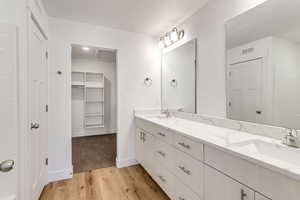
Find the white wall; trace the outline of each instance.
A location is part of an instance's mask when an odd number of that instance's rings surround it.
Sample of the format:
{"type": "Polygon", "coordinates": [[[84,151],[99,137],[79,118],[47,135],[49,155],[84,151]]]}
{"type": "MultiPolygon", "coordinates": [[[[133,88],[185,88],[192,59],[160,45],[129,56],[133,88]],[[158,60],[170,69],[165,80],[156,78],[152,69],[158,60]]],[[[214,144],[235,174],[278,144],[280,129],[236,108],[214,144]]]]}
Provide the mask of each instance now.
{"type": "Polygon", "coordinates": [[[49,179],[52,180],[69,177],[69,173],[72,171],[71,154],[71,88],[70,84],[71,78],[71,44],[79,44],[100,47],[117,50],[117,98],[118,115],[117,126],[118,130],[117,141],[117,152],[118,160],[117,164],[122,165],[132,164],[135,160],[134,134],[135,130],[134,126],[133,109],[136,107],[160,107],[160,66],[159,51],[157,47],[157,41],[150,37],[143,35],[80,23],[54,19],[50,19],[51,47],[51,82],[50,105],[50,122],[49,153],[49,179]],[[146,87],[143,83],[146,76],[152,77],[153,81],[152,87],[146,87]],[[57,74],[58,69],[62,71],[62,75],[57,74]]]}
{"type": "Polygon", "coordinates": [[[274,69],[274,99],[273,124],[278,126],[289,127],[297,129],[300,129],[300,109],[299,105],[300,99],[299,87],[300,83],[300,45],[297,43],[289,41],[285,39],[276,37],[272,37],[272,52],[271,59],[272,65],[274,69]]]}
{"type": "Polygon", "coordinates": [[[197,105],[198,113],[222,117],[226,117],[225,76],[225,27],[224,25],[227,20],[265,1],[266,0],[211,0],[195,14],[180,25],[178,27],[185,30],[185,38],[170,48],[174,48],[191,39],[197,38],[197,51],[198,81],[197,85],[198,99],[197,105]]]}
{"type": "MultiPolygon", "coordinates": [[[[103,73],[105,77],[105,83],[104,96],[105,100],[104,105],[104,128],[92,129],[85,129],[82,122],[84,117],[84,104],[83,100],[72,100],[72,135],[73,137],[93,135],[101,135],[105,134],[116,133],[117,129],[117,125],[116,121],[117,117],[116,114],[117,110],[116,87],[116,63],[114,58],[110,58],[106,59],[94,57],[88,58],[80,58],[72,56],[72,71],[95,72],[99,73],[103,73]]],[[[79,89],[76,88],[72,91],[79,89]]]]}

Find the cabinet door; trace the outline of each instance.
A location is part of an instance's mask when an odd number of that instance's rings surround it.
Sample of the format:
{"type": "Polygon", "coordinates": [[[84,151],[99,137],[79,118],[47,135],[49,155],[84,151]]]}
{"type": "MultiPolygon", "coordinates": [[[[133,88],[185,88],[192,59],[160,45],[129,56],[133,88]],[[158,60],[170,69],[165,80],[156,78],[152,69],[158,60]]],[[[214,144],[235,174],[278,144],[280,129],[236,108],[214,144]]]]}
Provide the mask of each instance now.
{"type": "Polygon", "coordinates": [[[232,179],[222,174],[214,169],[207,166],[205,166],[205,199],[208,200],[254,200],[254,191],[244,186],[232,179]]]}
{"type": "Polygon", "coordinates": [[[136,158],[138,162],[142,165],[144,164],[143,157],[143,153],[144,155],[143,150],[144,152],[143,143],[143,134],[144,134],[143,130],[142,130],[138,128],[136,130],[136,158]]]}
{"type": "Polygon", "coordinates": [[[268,198],[263,196],[260,194],[259,193],[255,193],[255,200],[272,200],[268,198]]]}
{"type": "Polygon", "coordinates": [[[154,168],[155,166],[153,162],[154,156],[155,143],[155,139],[154,136],[148,133],[141,129],[137,129],[136,134],[136,158],[137,160],[150,174],[154,172],[154,168]]]}
{"type": "Polygon", "coordinates": [[[155,141],[155,139],[153,135],[146,132],[144,132],[143,141],[143,153],[144,167],[150,174],[150,175],[154,176],[155,170],[155,165],[158,164],[153,162],[154,160],[155,141]]]}

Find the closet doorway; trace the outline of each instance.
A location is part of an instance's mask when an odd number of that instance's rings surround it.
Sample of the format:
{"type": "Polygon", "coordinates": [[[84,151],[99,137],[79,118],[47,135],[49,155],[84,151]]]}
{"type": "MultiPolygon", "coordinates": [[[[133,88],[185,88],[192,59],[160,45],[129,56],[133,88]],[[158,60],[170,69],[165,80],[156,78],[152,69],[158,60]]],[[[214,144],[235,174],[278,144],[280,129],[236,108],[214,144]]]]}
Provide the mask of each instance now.
{"type": "Polygon", "coordinates": [[[106,49],[94,47],[78,45],[72,45],[71,61],[72,65],[71,78],[72,86],[72,158],[74,173],[79,173],[101,168],[115,166],[116,156],[117,107],[117,75],[116,63],[117,54],[115,50],[106,49]]]}

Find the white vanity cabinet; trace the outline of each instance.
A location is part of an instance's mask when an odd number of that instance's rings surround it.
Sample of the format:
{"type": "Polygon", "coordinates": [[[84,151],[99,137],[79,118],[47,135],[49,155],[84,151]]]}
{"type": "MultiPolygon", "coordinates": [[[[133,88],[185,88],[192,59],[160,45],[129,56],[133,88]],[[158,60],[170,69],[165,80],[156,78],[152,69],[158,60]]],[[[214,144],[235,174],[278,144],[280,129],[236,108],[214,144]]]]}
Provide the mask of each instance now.
{"type": "Polygon", "coordinates": [[[136,134],[136,156],[138,161],[149,173],[153,173],[155,170],[155,164],[157,164],[152,161],[154,160],[153,149],[155,140],[153,135],[141,129],[137,129],[136,134]]]}
{"type": "Polygon", "coordinates": [[[168,195],[173,200],[299,200],[300,192],[300,183],[281,174],[263,167],[247,160],[241,158],[223,150],[219,147],[201,143],[198,139],[194,139],[179,132],[168,129],[146,120],[136,119],[136,144],[137,160],[168,195]]]}
{"type": "Polygon", "coordinates": [[[136,130],[136,146],[137,160],[160,186],[172,200],[204,200],[204,164],[198,159],[203,159],[203,145],[185,138],[177,137],[176,133],[164,128],[157,126],[153,124],[140,121],[136,130]],[[198,152],[199,148],[201,152],[198,152]],[[180,143],[178,147],[178,143],[180,143]]]}
{"type": "Polygon", "coordinates": [[[255,193],[255,200],[272,200],[268,198],[263,196],[260,194],[259,193],[255,193]]]}
{"type": "Polygon", "coordinates": [[[226,176],[214,169],[208,166],[205,166],[205,198],[208,200],[254,200],[254,195],[255,197],[254,191],[232,179],[226,176]]]}

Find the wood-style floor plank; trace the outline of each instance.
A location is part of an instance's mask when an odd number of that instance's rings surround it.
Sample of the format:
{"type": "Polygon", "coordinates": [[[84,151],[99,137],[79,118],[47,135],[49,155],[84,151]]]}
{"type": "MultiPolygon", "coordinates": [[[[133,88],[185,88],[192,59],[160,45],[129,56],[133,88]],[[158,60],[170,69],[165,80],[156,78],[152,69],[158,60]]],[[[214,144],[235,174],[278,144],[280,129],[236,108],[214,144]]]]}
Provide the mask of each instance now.
{"type": "Polygon", "coordinates": [[[74,175],[72,179],[49,183],[45,188],[39,200],[170,200],[162,190],[151,178],[141,166],[137,165],[120,169],[115,167],[105,168],[77,174],[74,175]]]}

